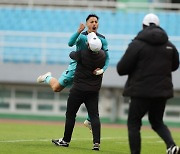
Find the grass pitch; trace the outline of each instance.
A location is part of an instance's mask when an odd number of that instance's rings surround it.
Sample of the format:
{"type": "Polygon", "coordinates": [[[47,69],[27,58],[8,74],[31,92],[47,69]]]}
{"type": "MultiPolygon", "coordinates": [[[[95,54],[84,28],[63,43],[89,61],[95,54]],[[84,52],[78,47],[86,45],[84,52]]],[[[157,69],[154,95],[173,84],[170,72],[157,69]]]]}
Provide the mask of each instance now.
{"type": "MultiPolygon", "coordinates": [[[[7,122],[3,120],[4,121],[0,121],[0,154],[5,154],[9,153],[16,154],[77,154],[89,154],[93,153],[114,154],[130,154],[128,142],[127,131],[126,127],[118,126],[114,127],[108,126],[102,124],[102,132],[101,134],[102,138],[101,143],[101,147],[100,151],[91,151],[92,145],[92,135],[87,128],[80,124],[76,124],[73,134],[72,140],[68,148],[64,147],[57,147],[51,143],[51,139],[61,138],[63,136],[64,128],[64,124],[60,123],[55,124],[55,123],[44,123],[36,121],[37,122],[26,122],[28,123],[11,121],[7,122]]],[[[165,154],[166,147],[163,141],[148,127],[143,127],[141,132],[142,140],[142,154],[165,154]]],[[[180,145],[180,129],[170,129],[175,140],[178,145],[180,145]]]]}

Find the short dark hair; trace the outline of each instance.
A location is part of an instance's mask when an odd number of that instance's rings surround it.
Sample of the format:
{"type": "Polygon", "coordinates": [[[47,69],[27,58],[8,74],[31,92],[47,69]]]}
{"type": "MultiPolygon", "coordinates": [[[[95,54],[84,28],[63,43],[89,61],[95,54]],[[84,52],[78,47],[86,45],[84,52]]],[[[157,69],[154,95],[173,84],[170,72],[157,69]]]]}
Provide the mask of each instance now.
{"type": "Polygon", "coordinates": [[[95,14],[89,14],[86,19],[86,23],[89,19],[89,18],[94,17],[96,17],[98,21],[99,19],[99,17],[95,14]]]}

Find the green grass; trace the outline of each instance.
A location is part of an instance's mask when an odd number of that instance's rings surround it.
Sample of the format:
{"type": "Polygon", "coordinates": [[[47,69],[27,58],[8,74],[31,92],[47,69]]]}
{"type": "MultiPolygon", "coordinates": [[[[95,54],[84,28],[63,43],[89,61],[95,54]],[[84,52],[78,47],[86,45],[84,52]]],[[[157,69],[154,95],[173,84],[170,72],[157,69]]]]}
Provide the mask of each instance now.
{"type": "MultiPolygon", "coordinates": [[[[57,147],[51,143],[51,139],[55,138],[59,138],[63,136],[64,127],[65,126],[59,123],[59,125],[55,124],[37,123],[32,124],[28,123],[29,124],[17,123],[12,123],[0,122],[0,153],[3,154],[11,153],[14,154],[77,154],[86,154],[97,153],[96,151],[91,151],[92,145],[92,135],[87,128],[81,125],[76,125],[73,134],[72,140],[70,145],[68,148],[62,147],[57,147]]],[[[101,137],[102,135],[101,145],[101,149],[98,153],[109,154],[130,154],[129,150],[127,134],[127,129],[120,126],[115,128],[102,125],[102,130],[101,137]]],[[[142,154],[161,154],[165,153],[165,145],[162,141],[152,130],[148,128],[149,129],[142,127],[142,154]]],[[[171,129],[172,134],[177,144],[180,145],[180,130],[171,129]]]]}

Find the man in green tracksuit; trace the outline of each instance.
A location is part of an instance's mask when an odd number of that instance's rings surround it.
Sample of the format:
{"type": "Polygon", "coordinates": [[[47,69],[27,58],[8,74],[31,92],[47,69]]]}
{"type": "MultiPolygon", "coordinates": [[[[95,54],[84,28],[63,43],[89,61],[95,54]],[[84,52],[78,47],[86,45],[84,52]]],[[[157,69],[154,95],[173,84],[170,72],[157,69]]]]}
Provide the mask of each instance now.
{"type": "MultiPolygon", "coordinates": [[[[94,32],[101,41],[102,43],[102,49],[105,53],[106,57],[106,59],[104,67],[99,70],[95,69],[94,72],[96,75],[100,75],[104,73],[104,72],[107,68],[109,64],[109,60],[108,47],[107,41],[104,36],[98,33],[97,31],[99,23],[98,22],[99,18],[98,16],[94,14],[90,14],[86,19],[86,21],[87,31],[83,32],[84,28],[85,30],[85,25],[81,23],[76,33],[73,34],[70,39],[68,43],[69,46],[71,47],[75,45],[76,45],[76,51],[83,51],[88,50],[87,41],[87,37],[88,33],[94,32]]],[[[37,78],[37,82],[40,83],[46,82],[47,83],[50,85],[54,92],[58,92],[62,91],[65,87],[70,86],[72,85],[75,71],[77,63],[75,60],[71,60],[71,61],[67,69],[67,70],[64,71],[61,76],[58,80],[55,78],[51,76],[51,72],[45,73],[47,74],[42,75],[37,78]]],[[[88,116],[87,121],[86,119],[84,123],[91,131],[90,119],[88,116]]]]}

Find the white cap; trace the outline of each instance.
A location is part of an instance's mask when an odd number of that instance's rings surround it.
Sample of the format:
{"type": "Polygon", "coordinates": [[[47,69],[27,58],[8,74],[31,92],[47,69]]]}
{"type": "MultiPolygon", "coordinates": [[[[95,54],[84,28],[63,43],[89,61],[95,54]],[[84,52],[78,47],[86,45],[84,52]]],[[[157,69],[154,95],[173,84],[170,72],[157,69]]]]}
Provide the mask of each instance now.
{"type": "Polygon", "coordinates": [[[158,16],[152,13],[150,13],[146,15],[143,20],[143,24],[147,26],[150,26],[151,23],[156,24],[154,25],[159,26],[159,20],[158,16]]]}
{"type": "Polygon", "coordinates": [[[101,41],[94,32],[92,32],[87,35],[87,40],[89,44],[89,47],[92,51],[97,52],[102,48],[102,44],[101,41]]]}

